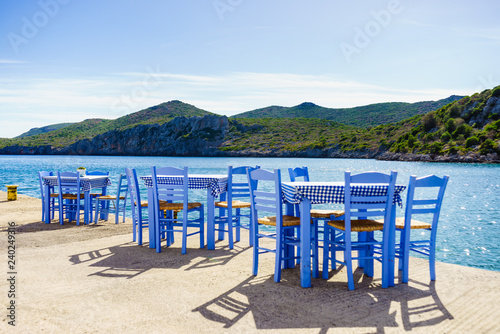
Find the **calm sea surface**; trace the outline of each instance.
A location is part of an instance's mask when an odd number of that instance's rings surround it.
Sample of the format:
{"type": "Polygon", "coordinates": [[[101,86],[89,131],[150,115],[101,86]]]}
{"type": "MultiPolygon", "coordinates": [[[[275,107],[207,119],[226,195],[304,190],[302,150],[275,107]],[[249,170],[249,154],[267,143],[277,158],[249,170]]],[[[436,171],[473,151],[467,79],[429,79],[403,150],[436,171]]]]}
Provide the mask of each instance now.
{"type": "MultiPolygon", "coordinates": [[[[398,184],[408,185],[410,175],[422,176],[432,174],[450,176],[441,213],[436,256],[439,261],[492,270],[500,271],[500,165],[486,164],[466,164],[380,161],[372,160],[342,159],[269,158],[194,158],[172,157],[112,157],[90,156],[0,156],[0,187],[10,184],[18,184],[18,193],[40,198],[40,189],[37,172],[42,170],[49,171],[75,171],[77,167],[84,166],[89,170],[109,171],[113,182],[110,193],[113,193],[119,173],[123,173],[125,167],[135,168],[139,176],[150,174],[150,166],[188,166],[193,173],[227,174],[227,165],[239,166],[244,165],[258,165],[266,169],[278,168],[282,170],[283,181],[289,181],[287,167],[308,166],[311,181],[343,181],[343,171],[348,170],[353,172],[374,171],[387,172],[391,170],[398,171],[398,184]]],[[[192,194],[199,197],[200,201],[204,199],[205,193],[201,191],[196,191],[192,194]]],[[[403,215],[403,209],[398,207],[398,216],[403,215]]],[[[406,190],[402,195],[405,201],[406,190]]]]}

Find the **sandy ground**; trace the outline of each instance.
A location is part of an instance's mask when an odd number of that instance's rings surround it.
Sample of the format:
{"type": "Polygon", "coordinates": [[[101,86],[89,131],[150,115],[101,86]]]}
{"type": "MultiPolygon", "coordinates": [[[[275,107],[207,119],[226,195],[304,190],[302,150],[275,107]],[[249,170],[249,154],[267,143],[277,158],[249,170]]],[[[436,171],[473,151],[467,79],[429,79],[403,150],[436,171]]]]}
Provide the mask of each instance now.
{"type": "Polygon", "coordinates": [[[219,241],[213,251],[197,248],[197,237],[192,238],[187,255],[181,255],[178,243],[160,253],[132,242],[131,220],[115,225],[113,220],[89,226],[76,226],[72,222],[62,226],[57,223],[47,224],[41,223],[41,200],[18,194],[18,201],[7,201],[5,192],[0,192],[0,241],[3,273],[0,281],[1,309],[0,333],[261,333],[396,333],[408,331],[415,333],[500,333],[500,309],[497,304],[500,299],[500,273],[441,263],[437,264],[437,280],[430,283],[427,261],[412,258],[409,284],[400,284],[388,289],[381,289],[380,267],[376,268],[374,279],[366,277],[356,271],[356,291],[347,291],[345,271],[331,272],[329,280],[313,279],[310,290],[299,287],[299,268],[283,270],[283,281],[278,284],[272,280],[274,257],[270,254],[262,256],[258,276],[251,276],[252,253],[246,232],[233,250],[228,250],[227,241],[219,241]],[[15,274],[9,274],[7,224],[15,221],[15,274]],[[15,327],[9,325],[9,303],[13,300],[15,304],[15,327]],[[9,291],[14,291],[16,298],[9,298],[9,291]],[[7,280],[15,276],[14,286],[7,280]]]}

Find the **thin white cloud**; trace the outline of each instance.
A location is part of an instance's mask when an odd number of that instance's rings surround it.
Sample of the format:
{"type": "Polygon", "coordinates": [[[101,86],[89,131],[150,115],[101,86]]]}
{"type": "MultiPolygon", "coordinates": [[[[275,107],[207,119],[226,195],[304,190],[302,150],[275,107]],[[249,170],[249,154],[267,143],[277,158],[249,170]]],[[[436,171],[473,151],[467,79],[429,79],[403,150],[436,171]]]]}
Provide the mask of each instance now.
{"type": "Polygon", "coordinates": [[[0,59],[0,64],[17,64],[26,63],[23,61],[13,60],[5,59],[0,59]]]}

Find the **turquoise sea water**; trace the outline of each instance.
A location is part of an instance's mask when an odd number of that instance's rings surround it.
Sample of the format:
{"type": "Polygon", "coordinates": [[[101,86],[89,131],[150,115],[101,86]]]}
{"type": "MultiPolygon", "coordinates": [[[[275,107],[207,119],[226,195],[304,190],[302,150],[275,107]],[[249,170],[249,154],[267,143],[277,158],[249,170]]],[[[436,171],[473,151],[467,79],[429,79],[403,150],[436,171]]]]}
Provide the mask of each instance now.
{"type": "MultiPolygon", "coordinates": [[[[5,184],[18,184],[18,193],[40,198],[40,190],[37,173],[41,170],[52,171],[73,171],[80,166],[85,166],[89,170],[109,171],[113,181],[112,192],[119,174],[127,167],[137,168],[138,176],[150,174],[150,166],[188,166],[193,173],[226,174],[228,165],[258,165],[266,169],[278,168],[282,170],[283,181],[289,181],[287,167],[308,166],[311,181],[343,181],[343,172],[348,169],[354,173],[366,171],[376,171],[387,172],[391,170],[398,171],[398,184],[408,185],[410,175],[424,176],[430,174],[449,175],[450,179],[442,208],[438,236],[436,257],[439,261],[492,270],[500,271],[500,178],[500,165],[486,164],[466,164],[382,161],[358,159],[317,159],[295,158],[204,158],[166,157],[114,157],[92,156],[0,156],[0,185],[6,192],[5,184]]],[[[193,193],[200,201],[204,199],[205,193],[199,191],[193,193]]],[[[398,207],[397,212],[401,216],[404,210],[398,207]]]]}

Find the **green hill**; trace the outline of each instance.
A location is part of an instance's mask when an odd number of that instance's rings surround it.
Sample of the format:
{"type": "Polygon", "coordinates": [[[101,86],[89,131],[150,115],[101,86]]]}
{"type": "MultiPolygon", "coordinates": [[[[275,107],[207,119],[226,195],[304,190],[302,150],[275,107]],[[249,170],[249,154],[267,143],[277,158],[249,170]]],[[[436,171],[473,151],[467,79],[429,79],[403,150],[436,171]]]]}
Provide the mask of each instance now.
{"type": "Polygon", "coordinates": [[[397,122],[419,114],[423,114],[440,108],[445,105],[460,99],[461,96],[452,95],[450,97],[436,101],[427,101],[414,103],[394,102],[381,103],[351,108],[328,108],[322,107],[310,102],[306,102],[293,107],[289,107],[273,106],[262,108],[232,116],[232,118],[261,118],[265,117],[282,118],[294,118],[298,117],[327,119],[336,122],[359,127],[368,127],[397,122]]]}
{"type": "Polygon", "coordinates": [[[81,139],[90,139],[99,134],[114,130],[122,130],[142,124],[162,124],[167,122],[178,116],[192,117],[193,116],[201,116],[209,114],[214,115],[214,114],[177,100],[173,100],[145,109],[129,114],[113,120],[107,119],[88,119],[81,122],[75,123],[59,129],[27,137],[19,137],[12,139],[0,139],[0,147],[4,147],[9,145],[30,146],[52,145],[60,147],[69,145],[81,139]]]}
{"type": "Polygon", "coordinates": [[[414,127],[407,133],[399,137],[390,149],[393,153],[403,153],[445,155],[464,155],[471,152],[486,155],[490,153],[500,154],[500,86],[469,96],[426,114],[413,117],[414,127]]]}
{"type": "Polygon", "coordinates": [[[22,138],[36,135],[45,133],[63,128],[70,125],[75,124],[73,123],[57,123],[59,124],[54,124],[38,128],[33,128],[26,132],[14,138],[22,138]]]}
{"type": "MultiPolygon", "coordinates": [[[[229,118],[226,130],[221,131],[221,136],[214,149],[223,156],[267,156],[284,157],[289,156],[312,157],[350,157],[410,160],[423,157],[428,161],[436,156],[453,161],[497,161],[500,153],[500,86],[447,104],[435,110],[422,114],[418,114],[396,122],[369,127],[360,127],[314,117],[291,117],[301,114],[317,114],[326,109],[311,103],[305,103],[292,108],[274,107],[259,109],[262,117],[245,118],[235,117],[229,118]],[[276,117],[263,117],[270,113],[277,113],[287,110],[286,116],[276,117]]],[[[65,147],[83,139],[91,139],[100,134],[107,132],[105,141],[111,143],[119,143],[123,141],[123,130],[134,128],[140,125],[149,125],[151,128],[142,128],[137,131],[128,132],[128,136],[135,136],[142,131],[158,130],[157,124],[161,125],[172,120],[177,116],[195,116],[214,115],[227,121],[225,117],[213,114],[180,101],[170,101],[114,120],[92,119],[70,125],[63,128],[34,136],[12,139],[0,139],[0,149],[6,146],[31,147],[46,145],[65,147]]],[[[189,146],[190,130],[188,125],[179,130],[187,132],[178,138],[172,138],[172,143],[177,143],[181,151],[189,146]]],[[[401,103],[389,103],[370,106],[382,106],[386,114],[390,115],[387,110],[399,113],[401,103]]],[[[433,102],[421,102],[411,107],[421,113],[433,102]]],[[[360,116],[364,106],[356,108],[356,115],[360,116]]],[[[109,149],[112,154],[119,154],[110,143],[109,149]]],[[[143,143],[136,148],[145,154],[143,143]]],[[[8,149],[5,154],[20,154],[11,152],[19,152],[8,149]]]]}

